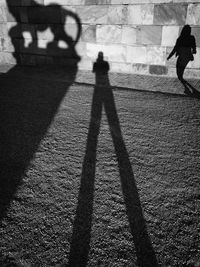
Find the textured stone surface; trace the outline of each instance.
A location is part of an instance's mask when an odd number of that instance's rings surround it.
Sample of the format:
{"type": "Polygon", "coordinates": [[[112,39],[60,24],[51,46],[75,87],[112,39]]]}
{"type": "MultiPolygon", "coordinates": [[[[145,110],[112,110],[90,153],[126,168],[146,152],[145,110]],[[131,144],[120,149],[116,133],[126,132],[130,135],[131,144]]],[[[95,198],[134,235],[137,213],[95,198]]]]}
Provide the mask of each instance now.
{"type": "Polygon", "coordinates": [[[81,38],[83,41],[90,42],[96,42],[96,25],[83,25],[82,30],[82,34],[81,38]]]}
{"type": "Polygon", "coordinates": [[[134,63],[147,63],[147,52],[146,47],[134,46],[128,46],[127,49],[127,62],[134,63]]]}
{"type": "Polygon", "coordinates": [[[187,17],[186,23],[188,24],[195,25],[200,25],[200,4],[189,4],[188,8],[187,17]]]}
{"type": "Polygon", "coordinates": [[[198,47],[200,47],[200,27],[192,27],[192,34],[195,38],[197,48],[198,47]]]}
{"type": "Polygon", "coordinates": [[[167,68],[164,66],[154,65],[150,65],[149,69],[149,73],[151,74],[160,75],[166,75],[167,73],[167,68]]]}
{"type": "MultiPolygon", "coordinates": [[[[168,60],[166,60],[166,65],[168,66],[175,67],[176,65],[177,57],[175,57],[175,55],[168,60]]],[[[167,58],[173,49],[173,47],[167,47],[166,52],[166,58],[167,58]]]]}
{"type": "Polygon", "coordinates": [[[163,65],[165,65],[166,59],[166,48],[157,46],[153,47],[147,47],[147,60],[148,64],[163,65]]]}
{"type": "Polygon", "coordinates": [[[179,5],[181,4],[165,4],[161,5],[155,5],[154,8],[154,24],[159,25],[184,25],[186,21],[187,7],[187,5],[185,4],[179,5]]]}
{"type": "Polygon", "coordinates": [[[7,14],[9,13],[7,12],[5,7],[4,6],[0,6],[0,23],[5,22],[7,21],[6,17],[6,13],[7,14]]]}
{"type": "Polygon", "coordinates": [[[154,6],[151,4],[147,5],[138,5],[128,6],[128,24],[134,24],[138,25],[143,24],[153,24],[153,14],[154,6]]]}
{"type": "Polygon", "coordinates": [[[148,75],[149,73],[149,65],[145,64],[132,64],[131,73],[138,74],[143,74],[148,75]]]}
{"type": "Polygon", "coordinates": [[[108,13],[108,24],[126,24],[127,22],[127,7],[125,6],[116,6],[118,7],[113,6],[109,6],[108,13]]]}
{"type": "Polygon", "coordinates": [[[138,31],[137,27],[131,26],[123,26],[122,29],[122,43],[124,44],[133,45],[131,44],[136,44],[137,36],[137,31],[138,31]]]}
{"type": "Polygon", "coordinates": [[[1,24],[0,22],[0,37],[3,38],[1,37],[6,37],[7,33],[7,25],[4,23],[1,24]]]}
{"type": "Polygon", "coordinates": [[[180,28],[178,27],[180,26],[163,26],[162,31],[162,46],[174,46],[179,35],[180,28]]]}
{"type": "Polygon", "coordinates": [[[54,42],[54,32],[58,36],[63,29],[69,38],[76,39],[78,27],[75,16],[79,17],[82,25],[82,31],[81,38],[76,47],[76,51],[82,57],[82,62],[79,63],[82,68],[89,66],[91,62],[96,60],[97,55],[99,51],[103,51],[115,71],[123,72],[148,73],[149,65],[161,65],[170,68],[174,68],[176,63],[175,56],[166,62],[166,58],[174,45],[182,27],[188,22],[192,27],[192,33],[195,37],[198,51],[194,61],[188,64],[188,69],[196,71],[199,67],[200,29],[199,24],[200,0],[103,0],[21,0],[9,1],[16,16],[13,16],[6,8],[6,0],[0,0],[0,33],[1,45],[0,50],[12,52],[14,51],[13,41],[15,44],[16,49],[21,53],[15,39],[19,38],[24,53],[29,53],[30,56],[27,61],[34,62],[34,64],[52,64],[57,62],[62,64],[62,58],[69,44],[65,41],[54,42]],[[11,34],[13,39],[11,42],[10,38],[11,34]],[[47,53],[53,55],[48,57],[47,53]],[[56,52],[59,59],[56,59],[56,52]],[[16,18],[19,23],[16,23],[16,18]]]}
{"type": "Polygon", "coordinates": [[[125,46],[121,45],[107,45],[93,44],[87,43],[86,46],[86,55],[90,58],[94,60],[96,60],[99,52],[101,51],[103,52],[105,57],[109,62],[113,61],[114,62],[126,62],[126,50],[125,46]]]}
{"type": "Polygon", "coordinates": [[[162,27],[160,26],[140,26],[138,27],[137,36],[137,44],[144,45],[161,45],[162,31],[162,27]]]}
{"type": "Polygon", "coordinates": [[[190,63],[188,65],[189,69],[190,68],[200,69],[200,48],[197,48],[197,52],[198,53],[194,54],[194,61],[190,61],[190,63]]]}
{"type": "Polygon", "coordinates": [[[110,70],[110,71],[114,72],[123,73],[130,73],[132,68],[132,67],[130,63],[111,63],[110,70]]]}
{"type": "Polygon", "coordinates": [[[69,5],[84,5],[85,1],[86,0],[44,0],[44,4],[47,5],[51,4],[55,4],[55,3],[62,6],[69,5]]]}
{"type": "Polygon", "coordinates": [[[121,43],[122,35],[122,28],[121,26],[113,25],[98,25],[96,29],[96,39],[97,43],[121,43]]]}
{"type": "Polygon", "coordinates": [[[92,23],[97,24],[107,24],[108,14],[108,6],[98,6],[98,8],[95,6],[85,6],[81,7],[77,7],[76,10],[76,11],[80,18],[83,24],[85,23],[88,24],[92,23]]]}

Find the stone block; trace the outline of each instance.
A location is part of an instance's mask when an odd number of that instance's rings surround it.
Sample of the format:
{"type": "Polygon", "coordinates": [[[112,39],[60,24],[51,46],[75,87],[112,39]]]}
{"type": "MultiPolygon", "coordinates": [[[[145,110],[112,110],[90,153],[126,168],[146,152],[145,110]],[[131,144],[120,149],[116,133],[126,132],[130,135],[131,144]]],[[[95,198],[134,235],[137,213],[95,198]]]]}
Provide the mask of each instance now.
{"type": "Polygon", "coordinates": [[[82,23],[85,24],[107,24],[108,16],[108,6],[104,5],[100,6],[88,6],[78,7],[76,8],[76,12],[80,18],[82,23]]]}
{"type": "Polygon", "coordinates": [[[161,44],[162,32],[162,27],[160,26],[140,26],[138,27],[137,36],[137,44],[146,45],[159,45],[161,44]]]}
{"type": "Polygon", "coordinates": [[[188,9],[186,23],[192,25],[200,25],[200,4],[189,4],[188,9]]]}
{"type": "Polygon", "coordinates": [[[97,59],[98,54],[100,51],[104,53],[104,56],[107,61],[108,59],[108,62],[120,62],[125,63],[126,61],[126,47],[122,45],[107,45],[95,44],[87,43],[86,46],[86,56],[94,61],[97,59]]]}
{"type": "Polygon", "coordinates": [[[120,6],[109,6],[108,11],[108,24],[127,24],[127,7],[122,5],[120,6]]]}
{"type": "Polygon", "coordinates": [[[72,6],[62,6],[61,11],[62,19],[61,19],[63,24],[77,24],[77,22],[75,17],[76,15],[79,19],[78,13],[77,15],[76,8],[78,7],[72,6]]]}
{"type": "Polygon", "coordinates": [[[194,54],[194,61],[190,61],[188,65],[188,68],[200,69],[200,48],[197,48],[197,52],[198,53],[194,54]]]}
{"type": "Polygon", "coordinates": [[[162,33],[162,46],[174,46],[179,35],[180,27],[178,26],[163,26],[162,33]]]}
{"type": "Polygon", "coordinates": [[[146,64],[147,62],[147,52],[146,47],[136,46],[127,46],[127,50],[126,61],[129,63],[139,63],[146,64]]]}
{"type": "Polygon", "coordinates": [[[126,73],[130,73],[132,69],[132,67],[131,63],[116,63],[112,62],[110,68],[111,72],[126,73]]]}
{"type": "MultiPolygon", "coordinates": [[[[6,21],[9,22],[21,22],[21,15],[20,13],[21,7],[15,6],[13,6],[11,10],[7,9],[6,10],[6,21]]],[[[2,14],[0,14],[0,17],[2,17],[2,14]]],[[[2,12],[1,9],[0,7],[0,12],[2,12]]]]}
{"type": "MultiPolygon", "coordinates": [[[[158,4],[163,3],[169,3],[173,1],[171,0],[121,0],[122,3],[125,4],[149,4],[160,3],[158,4]]],[[[117,0],[112,0],[113,2],[113,3],[117,0]]],[[[182,0],[183,3],[184,0],[182,0]]],[[[120,0],[118,0],[119,1],[120,3],[120,0]]]]}
{"type": "Polygon", "coordinates": [[[111,4],[111,0],[85,0],[85,5],[103,5],[108,4],[106,5],[111,4]]]}
{"type": "Polygon", "coordinates": [[[146,75],[149,74],[149,65],[145,64],[141,64],[137,63],[139,64],[132,64],[131,73],[138,74],[142,74],[146,75]]]}
{"type": "Polygon", "coordinates": [[[122,43],[124,44],[131,45],[136,44],[137,31],[137,27],[131,26],[123,26],[122,29],[122,43]]]}
{"type": "Polygon", "coordinates": [[[2,45],[3,51],[8,52],[20,52],[20,39],[16,38],[13,38],[11,41],[11,39],[7,37],[8,38],[3,39],[2,45]]]}
{"type": "Polygon", "coordinates": [[[6,4],[6,0],[0,0],[0,4],[1,8],[3,5],[4,7],[8,4],[6,4]]]}
{"type": "Polygon", "coordinates": [[[44,0],[44,5],[57,4],[61,6],[74,5],[83,5],[85,4],[85,0],[44,0]]]}
{"type": "Polygon", "coordinates": [[[8,13],[8,10],[5,8],[7,7],[1,6],[0,7],[0,23],[2,23],[8,21],[7,19],[9,11],[8,13]]]}
{"type": "Polygon", "coordinates": [[[16,60],[12,53],[8,52],[0,52],[0,60],[1,64],[14,64],[12,65],[16,64],[16,60]]]}
{"type": "Polygon", "coordinates": [[[154,7],[154,24],[157,25],[184,25],[186,21],[187,9],[187,4],[163,4],[157,5],[157,3],[154,7]]]}
{"type": "Polygon", "coordinates": [[[156,47],[147,47],[147,60],[148,64],[157,65],[165,65],[166,63],[166,48],[164,47],[154,46],[156,47]]]}
{"type": "Polygon", "coordinates": [[[1,38],[6,36],[8,34],[7,27],[6,23],[0,23],[0,36],[1,38]]]}
{"type": "Polygon", "coordinates": [[[200,27],[192,27],[192,34],[195,38],[197,48],[198,47],[200,47],[200,27]]]}
{"type": "Polygon", "coordinates": [[[186,69],[184,75],[185,78],[188,78],[199,79],[200,75],[200,69],[186,69]]]}
{"type": "Polygon", "coordinates": [[[84,42],[78,42],[75,48],[76,51],[78,55],[82,57],[82,56],[86,55],[86,43],[84,42]]]}
{"type": "Polygon", "coordinates": [[[97,25],[96,32],[96,41],[99,43],[121,43],[122,37],[122,27],[117,25],[97,25]]]}
{"type": "MultiPolygon", "coordinates": [[[[0,38],[0,52],[4,51],[3,50],[3,47],[4,39],[2,38],[0,38]]],[[[0,62],[0,64],[1,64],[1,63],[0,62]]]]}
{"type": "MultiPolygon", "coordinates": [[[[64,31],[68,37],[73,39],[74,40],[76,39],[78,32],[78,28],[76,24],[65,24],[64,27],[64,31]]],[[[55,28],[55,32],[54,30],[55,35],[58,35],[59,37],[59,33],[62,29],[63,25],[58,24],[54,26],[55,28]]]]}
{"type": "Polygon", "coordinates": [[[82,28],[82,33],[81,40],[87,42],[96,42],[96,25],[83,25],[82,28]]]}
{"type": "Polygon", "coordinates": [[[149,72],[150,74],[159,75],[165,75],[167,74],[167,70],[166,66],[152,65],[150,65],[149,68],[149,72]]]}
{"type": "Polygon", "coordinates": [[[153,24],[153,14],[154,6],[153,4],[149,4],[147,5],[132,5],[128,6],[128,15],[127,13],[128,19],[128,24],[140,25],[145,24],[145,25],[149,25],[153,24]]]}
{"type": "Polygon", "coordinates": [[[82,70],[88,70],[92,71],[93,66],[93,62],[90,60],[88,60],[84,59],[80,61],[78,65],[79,69],[82,70]]]}
{"type": "MultiPolygon", "coordinates": [[[[177,56],[176,58],[175,55],[168,60],[166,60],[166,65],[172,67],[176,67],[177,56]]],[[[167,47],[166,50],[166,58],[167,58],[169,54],[170,54],[173,49],[173,47],[167,47]]]]}
{"type": "Polygon", "coordinates": [[[171,77],[177,77],[176,68],[172,67],[168,67],[168,76],[171,77]]]}

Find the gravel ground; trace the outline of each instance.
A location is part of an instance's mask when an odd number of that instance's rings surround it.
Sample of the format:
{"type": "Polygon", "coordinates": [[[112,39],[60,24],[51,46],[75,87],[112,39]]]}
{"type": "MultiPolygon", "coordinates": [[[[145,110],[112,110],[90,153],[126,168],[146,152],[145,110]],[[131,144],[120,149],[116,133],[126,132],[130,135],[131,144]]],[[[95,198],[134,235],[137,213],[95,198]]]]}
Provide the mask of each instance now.
{"type": "Polygon", "coordinates": [[[137,266],[142,267],[155,266],[200,267],[199,226],[200,122],[200,100],[191,97],[160,94],[130,90],[118,90],[102,87],[80,86],[60,82],[26,78],[11,78],[5,75],[0,75],[1,150],[0,167],[0,266],[23,266],[27,267],[44,266],[115,266],[120,267],[137,266]]]}

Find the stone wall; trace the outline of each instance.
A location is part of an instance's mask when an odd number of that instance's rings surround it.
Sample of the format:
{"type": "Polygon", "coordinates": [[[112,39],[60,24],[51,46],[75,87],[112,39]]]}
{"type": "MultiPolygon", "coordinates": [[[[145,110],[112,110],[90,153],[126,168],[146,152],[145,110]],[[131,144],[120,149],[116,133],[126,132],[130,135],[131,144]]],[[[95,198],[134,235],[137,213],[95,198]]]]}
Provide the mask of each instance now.
{"type": "MultiPolygon", "coordinates": [[[[92,64],[96,59],[99,51],[103,51],[106,59],[110,62],[111,71],[118,72],[174,76],[176,75],[175,65],[176,61],[175,56],[169,61],[165,60],[167,56],[172,49],[181,30],[184,24],[189,24],[192,28],[192,33],[196,38],[197,52],[194,61],[190,62],[186,70],[186,76],[191,77],[200,77],[200,1],[182,0],[76,0],[0,0],[0,60],[2,64],[10,63],[15,64],[17,60],[24,64],[55,64],[56,50],[54,51],[47,48],[50,43],[54,42],[54,34],[64,27],[67,34],[73,38],[77,35],[78,30],[77,21],[70,13],[75,14],[79,17],[82,25],[82,32],[80,40],[76,46],[76,50],[81,58],[78,68],[92,70],[92,64]],[[34,4],[37,3],[45,6],[45,12],[40,13],[41,6],[34,4]],[[56,6],[48,6],[53,3],[58,4],[61,8],[57,9],[56,6]],[[64,14],[67,9],[68,15],[64,14]],[[11,9],[16,11],[11,13],[11,9]],[[11,8],[8,9],[7,3],[11,8]]],[[[69,44],[61,40],[57,44],[64,52],[69,44]]],[[[60,64],[64,63],[62,55],[56,63],[60,64]]]]}

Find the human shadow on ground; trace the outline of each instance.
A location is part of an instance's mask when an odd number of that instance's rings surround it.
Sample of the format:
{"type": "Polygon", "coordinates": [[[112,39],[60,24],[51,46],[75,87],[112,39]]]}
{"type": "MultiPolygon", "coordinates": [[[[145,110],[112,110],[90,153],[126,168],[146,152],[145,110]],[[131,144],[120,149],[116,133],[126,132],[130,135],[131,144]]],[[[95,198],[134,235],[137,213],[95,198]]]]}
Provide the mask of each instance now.
{"type": "MultiPolygon", "coordinates": [[[[45,135],[51,123],[55,116],[61,102],[65,96],[70,86],[74,82],[77,72],[80,58],[76,52],[75,46],[80,36],[81,30],[81,25],[77,15],[70,11],[63,10],[60,6],[56,5],[55,13],[58,15],[63,11],[75,19],[78,29],[78,36],[72,43],[68,34],[63,31],[63,25],[61,25],[61,33],[58,31],[54,31],[54,40],[48,44],[46,48],[38,48],[37,39],[33,41],[35,47],[34,54],[42,54],[51,55],[55,63],[61,60],[65,65],[65,76],[68,83],[61,84],[51,81],[51,71],[55,72],[56,67],[52,70],[47,68],[45,75],[40,72],[39,68],[30,68],[27,72],[30,76],[24,76],[24,69],[19,66],[21,62],[22,54],[29,55],[34,51],[30,48],[33,44],[28,47],[25,46],[25,41],[23,37],[23,32],[20,15],[20,7],[14,7],[14,1],[7,0],[8,9],[11,14],[16,19],[16,25],[10,29],[9,33],[12,42],[15,49],[13,53],[18,65],[14,67],[7,73],[0,76],[0,137],[0,223],[6,215],[12,201],[15,197],[17,189],[22,182],[24,177],[38,147],[45,135]],[[66,42],[67,48],[61,49],[58,45],[58,40],[62,40],[66,42]],[[16,31],[18,37],[16,39],[16,31]],[[20,43],[20,51],[19,48],[19,41],[20,43]]],[[[41,5],[34,8],[41,10],[42,17],[45,29],[49,27],[48,24],[50,18],[48,16],[50,9],[53,13],[53,5],[45,7],[41,5]]],[[[27,16],[34,17],[28,6],[27,16]]]]}
{"type": "Polygon", "coordinates": [[[98,58],[93,67],[93,71],[96,76],[96,83],[92,102],[90,123],[89,128],[85,155],[82,168],[80,191],[79,190],[78,203],[74,222],[69,261],[69,266],[86,266],[87,264],[90,245],[91,232],[93,208],[95,175],[97,145],[100,128],[103,106],[107,117],[109,126],[117,158],[122,188],[128,218],[137,256],[138,264],[140,267],[157,266],[157,260],[148,234],[137,188],[129,157],[123,138],[114,99],[114,96],[110,85],[108,73],[109,69],[109,63],[103,59],[103,53],[99,52],[98,58]]]}

